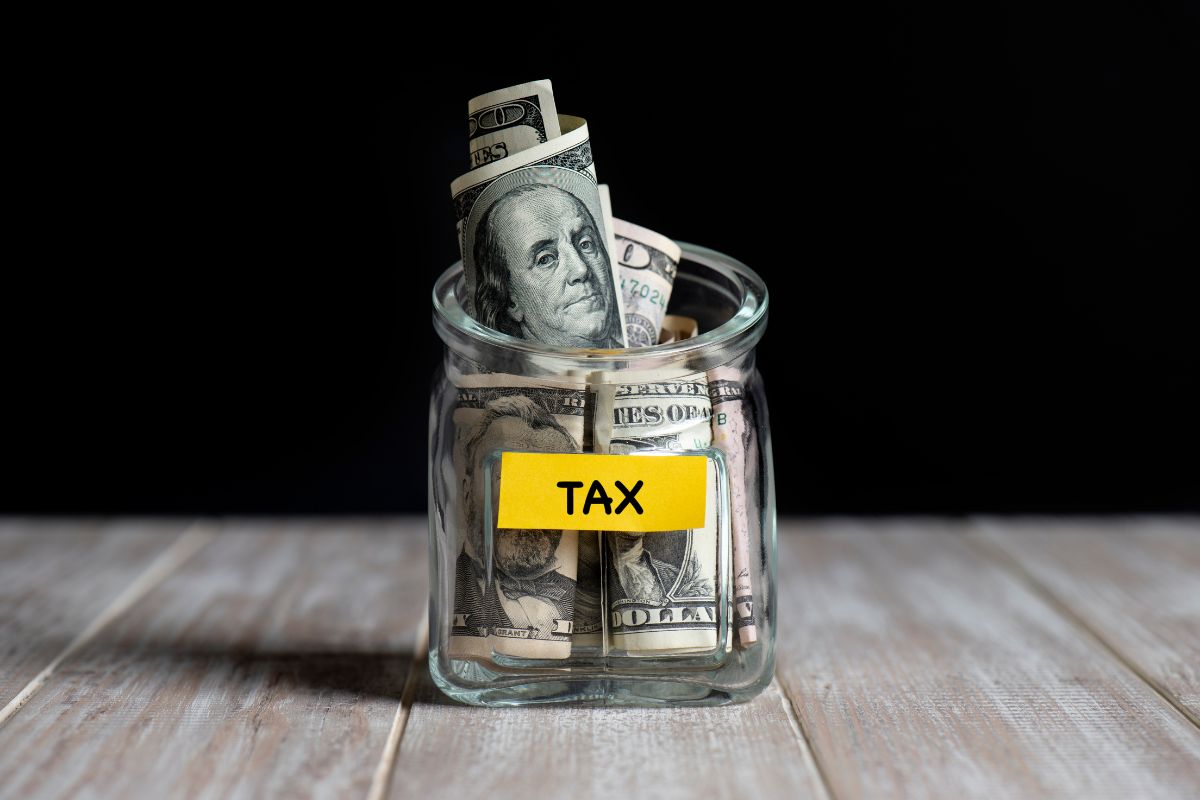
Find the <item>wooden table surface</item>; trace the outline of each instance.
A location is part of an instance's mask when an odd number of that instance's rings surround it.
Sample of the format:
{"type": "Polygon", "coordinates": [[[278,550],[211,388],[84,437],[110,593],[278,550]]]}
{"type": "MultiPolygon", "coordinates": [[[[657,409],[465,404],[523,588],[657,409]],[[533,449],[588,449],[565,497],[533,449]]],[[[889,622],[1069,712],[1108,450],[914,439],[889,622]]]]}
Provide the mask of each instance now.
{"type": "Polygon", "coordinates": [[[1200,797],[1200,521],[1194,519],[805,521],[781,524],[778,669],[764,694],[743,705],[702,709],[474,708],[452,704],[433,687],[424,666],[424,614],[427,579],[425,520],[408,519],[198,522],[137,520],[0,520],[0,797],[289,797],[612,798],[1097,797],[1200,797]]]}

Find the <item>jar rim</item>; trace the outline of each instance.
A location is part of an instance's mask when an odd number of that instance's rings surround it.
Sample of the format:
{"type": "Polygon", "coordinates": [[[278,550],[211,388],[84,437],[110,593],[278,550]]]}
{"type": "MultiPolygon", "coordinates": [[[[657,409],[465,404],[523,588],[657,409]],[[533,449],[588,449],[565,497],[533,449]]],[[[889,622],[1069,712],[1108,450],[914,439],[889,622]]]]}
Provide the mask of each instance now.
{"type": "Polygon", "coordinates": [[[432,294],[434,327],[447,346],[455,350],[468,343],[496,354],[534,358],[552,367],[555,371],[572,369],[603,370],[649,369],[669,364],[694,360],[698,354],[719,351],[725,356],[715,364],[727,363],[753,347],[762,336],[768,305],[768,293],[765,283],[752,269],[736,259],[708,248],[684,242],[678,242],[683,254],[681,261],[695,262],[714,271],[727,280],[741,296],[737,311],[722,324],[693,338],[682,341],[645,347],[601,350],[550,346],[518,338],[484,326],[468,314],[458,301],[456,287],[463,271],[462,260],[457,261],[444,271],[435,282],[432,294]]]}

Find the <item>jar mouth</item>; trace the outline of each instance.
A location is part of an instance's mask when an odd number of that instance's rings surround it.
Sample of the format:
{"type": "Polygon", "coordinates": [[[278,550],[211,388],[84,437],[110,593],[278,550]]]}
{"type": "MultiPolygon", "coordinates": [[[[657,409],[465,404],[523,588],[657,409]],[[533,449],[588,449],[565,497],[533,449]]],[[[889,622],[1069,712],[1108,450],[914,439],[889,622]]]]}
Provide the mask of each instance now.
{"type": "MultiPolygon", "coordinates": [[[[501,364],[515,358],[537,361],[550,371],[651,369],[699,360],[715,366],[729,362],[753,348],[764,332],[768,301],[767,289],[761,278],[746,265],[717,251],[684,242],[677,242],[683,252],[676,284],[682,279],[713,293],[735,310],[728,319],[695,337],[683,341],[644,347],[600,350],[549,346],[511,336],[484,326],[466,313],[458,298],[458,287],[463,279],[463,266],[460,259],[440,275],[433,288],[434,327],[447,346],[485,364],[495,359],[501,364]]],[[[709,369],[707,365],[695,364],[696,368],[709,369]]]]}

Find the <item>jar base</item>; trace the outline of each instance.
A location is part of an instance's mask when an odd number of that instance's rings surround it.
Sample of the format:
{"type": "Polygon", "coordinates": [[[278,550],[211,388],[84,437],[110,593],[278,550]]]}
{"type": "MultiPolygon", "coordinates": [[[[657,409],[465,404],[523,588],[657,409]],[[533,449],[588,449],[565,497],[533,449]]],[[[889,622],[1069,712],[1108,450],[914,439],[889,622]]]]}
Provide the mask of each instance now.
{"type": "Polygon", "coordinates": [[[430,675],[439,689],[452,700],[471,705],[489,707],[509,707],[536,704],[567,704],[592,707],[647,707],[718,706],[744,702],[759,694],[770,681],[772,671],[765,672],[765,679],[734,689],[714,685],[698,675],[686,679],[657,675],[528,675],[497,680],[492,672],[476,662],[450,659],[448,675],[441,671],[437,654],[431,651],[429,658],[430,675]],[[488,681],[482,687],[476,681],[488,681]]]}

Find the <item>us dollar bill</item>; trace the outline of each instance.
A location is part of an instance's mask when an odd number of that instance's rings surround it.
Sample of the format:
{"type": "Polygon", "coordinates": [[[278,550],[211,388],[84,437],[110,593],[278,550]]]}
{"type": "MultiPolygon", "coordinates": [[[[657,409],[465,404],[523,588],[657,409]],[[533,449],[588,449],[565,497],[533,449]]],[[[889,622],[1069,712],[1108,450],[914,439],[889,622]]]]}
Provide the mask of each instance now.
{"type": "MultiPolygon", "coordinates": [[[[600,198],[603,219],[602,223],[605,229],[606,239],[610,255],[614,260],[616,257],[616,245],[614,233],[614,219],[612,209],[611,191],[608,184],[598,184],[598,191],[600,198]]],[[[614,266],[615,280],[620,281],[619,269],[614,266]]],[[[628,346],[636,346],[628,343],[628,337],[625,338],[628,346]]],[[[623,296],[622,299],[622,312],[624,312],[623,296]]]]}
{"type": "Polygon", "coordinates": [[[501,477],[497,451],[519,451],[575,453],[584,451],[591,394],[583,387],[555,386],[512,374],[457,375],[452,458],[459,487],[459,513],[453,609],[448,651],[453,658],[489,658],[494,654],[533,659],[562,659],[570,656],[574,624],[579,532],[575,531],[495,529],[490,548],[485,533],[490,478],[491,520],[495,520],[501,477]]]}
{"type": "Polygon", "coordinates": [[[607,349],[626,347],[622,302],[601,203],[586,121],[578,117],[558,115],[559,135],[529,147],[473,169],[450,184],[464,270],[466,311],[483,325],[512,336],[556,347],[607,349]]]}
{"type": "Polygon", "coordinates": [[[690,339],[699,335],[699,327],[696,319],[684,316],[667,314],[663,318],[659,341],[659,344],[666,344],[690,339]]]}
{"type": "Polygon", "coordinates": [[[597,531],[579,531],[578,538],[577,584],[572,655],[600,655],[603,643],[603,626],[602,588],[603,576],[601,549],[602,533],[597,531]]]}
{"type": "Polygon", "coordinates": [[[561,134],[551,81],[540,80],[508,87],[478,96],[468,101],[468,129],[470,156],[470,169],[477,169],[558,137],[561,134]]]}
{"type": "Polygon", "coordinates": [[[650,346],[659,343],[659,336],[681,256],[681,250],[675,242],[658,233],[618,218],[613,219],[614,243],[624,304],[626,337],[630,347],[650,346]]]}
{"type": "Polygon", "coordinates": [[[749,489],[747,463],[756,436],[753,423],[745,409],[746,392],[739,369],[723,365],[707,372],[709,392],[712,403],[712,429],[714,445],[725,454],[730,492],[734,613],[732,623],[735,628],[739,645],[744,648],[757,642],[757,631],[752,577],[755,565],[751,563],[751,536],[747,500],[749,489]]]}
{"type": "MultiPolygon", "coordinates": [[[[611,649],[631,656],[708,651],[716,647],[718,623],[718,552],[720,523],[715,508],[715,475],[710,465],[705,528],[647,533],[604,532],[606,608],[611,649]]],[[[711,403],[704,374],[680,379],[610,386],[598,392],[595,439],[597,452],[624,454],[642,451],[681,451],[708,448],[711,444],[711,403]]]]}

